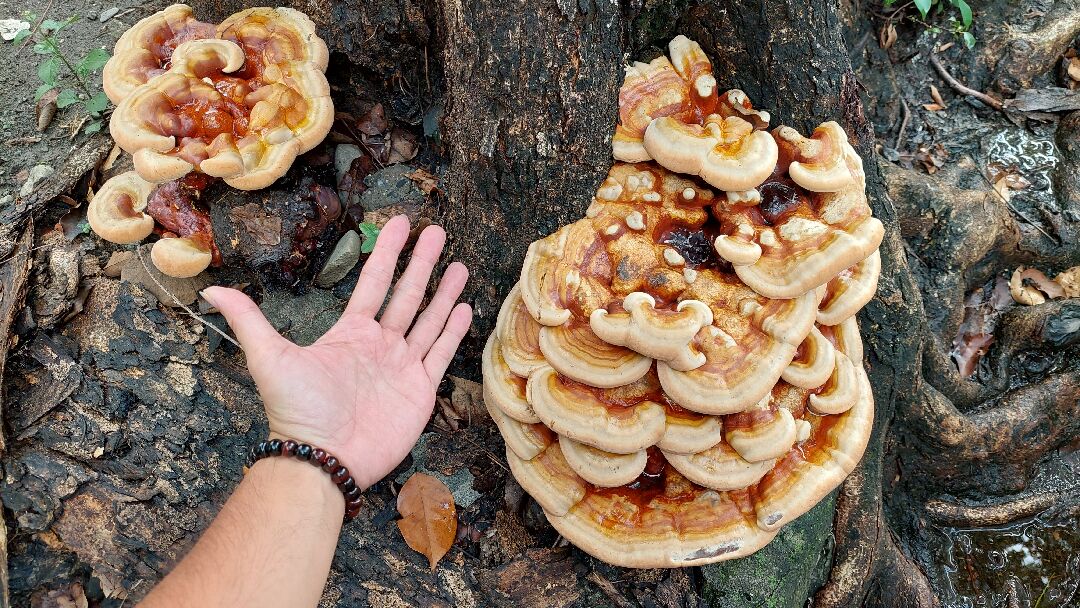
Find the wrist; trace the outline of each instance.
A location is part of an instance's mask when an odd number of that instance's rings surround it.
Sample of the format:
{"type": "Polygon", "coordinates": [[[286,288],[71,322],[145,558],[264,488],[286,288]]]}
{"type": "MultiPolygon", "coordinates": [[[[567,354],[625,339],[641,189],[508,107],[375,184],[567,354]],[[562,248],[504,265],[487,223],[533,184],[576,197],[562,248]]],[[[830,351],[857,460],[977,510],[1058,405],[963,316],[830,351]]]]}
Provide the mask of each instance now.
{"type": "Polygon", "coordinates": [[[344,515],[345,505],[341,492],[326,473],[304,462],[289,458],[262,458],[255,462],[249,469],[245,479],[257,486],[262,494],[272,497],[271,500],[284,502],[307,509],[312,513],[340,523],[344,515]]]}
{"type": "Polygon", "coordinates": [[[347,466],[338,460],[335,455],[322,449],[272,432],[270,438],[252,447],[249,454],[249,470],[253,470],[260,462],[289,462],[304,472],[307,479],[319,479],[318,489],[322,493],[337,497],[336,502],[343,505],[344,519],[347,523],[358,514],[361,504],[361,491],[347,466]]]}

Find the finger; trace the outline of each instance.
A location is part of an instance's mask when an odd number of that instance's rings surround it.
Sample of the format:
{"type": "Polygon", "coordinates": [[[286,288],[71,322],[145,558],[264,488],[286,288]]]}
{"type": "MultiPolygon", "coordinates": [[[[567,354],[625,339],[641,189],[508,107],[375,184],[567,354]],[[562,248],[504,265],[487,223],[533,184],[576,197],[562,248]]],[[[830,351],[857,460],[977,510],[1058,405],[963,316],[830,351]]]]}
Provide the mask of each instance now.
{"type": "Polygon", "coordinates": [[[388,331],[404,334],[415,316],[425,293],[433,269],[439,258],[446,240],[446,233],[440,226],[433,225],[428,227],[422,232],[413,249],[408,266],[394,287],[392,296],[380,320],[382,327],[388,331]]]}
{"type": "Polygon", "coordinates": [[[204,289],[201,293],[204,299],[220,311],[227,321],[235,334],[240,344],[249,357],[258,356],[281,346],[287,342],[268,321],[259,308],[248,296],[237,290],[223,287],[214,286],[204,289]]]}
{"type": "Polygon", "coordinates": [[[373,318],[381,307],[393,278],[397,260],[408,238],[409,230],[409,220],[403,215],[390,219],[380,231],[374,249],[363,266],[353,293],[344,315],[359,315],[373,318]]]}
{"type": "Polygon", "coordinates": [[[424,366],[433,385],[438,385],[453,357],[461,341],[467,332],[472,320],[472,308],[466,303],[459,303],[452,311],[442,333],[432,346],[424,360],[424,366]]]}
{"type": "Polygon", "coordinates": [[[448,266],[431,301],[425,310],[421,314],[407,337],[407,341],[414,353],[419,357],[424,358],[442,331],[458,297],[461,293],[469,277],[469,271],[464,265],[458,262],[454,262],[448,266]]]}

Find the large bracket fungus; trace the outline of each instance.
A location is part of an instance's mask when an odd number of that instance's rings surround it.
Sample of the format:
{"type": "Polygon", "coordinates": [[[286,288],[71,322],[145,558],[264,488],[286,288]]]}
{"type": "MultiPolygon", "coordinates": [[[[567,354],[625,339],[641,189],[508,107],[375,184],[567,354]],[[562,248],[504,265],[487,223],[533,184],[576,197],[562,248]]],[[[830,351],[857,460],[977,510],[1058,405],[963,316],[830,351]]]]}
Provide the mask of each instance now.
{"type": "Polygon", "coordinates": [[[103,74],[103,88],[117,106],[111,117],[110,131],[118,146],[132,154],[135,172],[119,176],[104,185],[90,206],[91,227],[105,240],[130,244],[148,236],[157,222],[163,237],[153,248],[152,257],[159,270],[173,276],[191,276],[220,260],[205,211],[185,195],[174,205],[153,207],[155,193],[198,192],[213,178],[221,178],[232,187],[249,190],[265,188],[284,175],[298,156],[322,142],[333,122],[334,112],[325,73],[330,55],[324,42],[317,36],[311,19],[291,8],[252,8],[232,15],[216,26],[196,20],[190,8],[178,3],[140,21],[121,37],[103,74]]]}
{"type": "Polygon", "coordinates": [[[484,357],[485,400],[505,439],[511,470],[561,534],[591,554],[620,566],[678,567],[746,556],[768,543],[780,527],[810,509],[854,469],[869,438],[874,404],[862,360],[862,344],[854,316],[876,291],[882,228],[866,205],[861,162],[837,123],[825,123],[808,138],[785,126],[768,132],[769,113],[755,109],[743,91],[717,92],[709,61],[696,43],[680,36],[669,45],[669,56],[627,68],[613,148],[615,162],[583,218],[532,244],[524,261],[520,280],[504,303],[484,357]]]}

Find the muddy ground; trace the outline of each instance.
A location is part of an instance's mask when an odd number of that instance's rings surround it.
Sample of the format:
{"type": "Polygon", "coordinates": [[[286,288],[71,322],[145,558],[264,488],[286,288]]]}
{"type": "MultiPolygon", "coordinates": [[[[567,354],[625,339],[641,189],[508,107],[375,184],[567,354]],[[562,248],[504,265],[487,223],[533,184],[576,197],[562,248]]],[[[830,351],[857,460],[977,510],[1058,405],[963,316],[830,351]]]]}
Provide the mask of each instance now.
{"type": "MultiPolygon", "coordinates": [[[[76,108],[60,112],[46,131],[38,133],[33,102],[38,56],[0,42],[0,217],[10,222],[0,234],[0,333],[9,337],[3,396],[3,499],[12,605],[61,606],[65,596],[97,606],[126,606],[141,597],[196,540],[240,478],[244,447],[266,435],[265,419],[240,353],[181,309],[135,269],[121,278],[104,269],[116,248],[85,232],[62,193],[81,205],[112,145],[105,135],[71,134],[83,117],[76,108]],[[44,165],[52,170],[36,187],[20,194],[32,168],[44,165]],[[25,282],[25,306],[7,307],[25,282]],[[16,229],[26,216],[34,221],[30,233],[16,229]],[[35,247],[22,258],[15,240],[35,247]]],[[[952,36],[885,13],[879,3],[841,2],[845,36],[890,193],[898,200],[917,200],[920,213],[900,214],[908,260],[923,289],[930,329],[947,354],[965,308],[953,298],[1008,276],[1018,260],[1039,260],[1050,275],[1080,261],[1071,227],[1079,222],[1075,192],[1058,174],[1080,145],[1077,115],[1058,110],[1004,113],[956,89],[929,63],[931,55],[969,88],[1006,100],[1021,90],[1067,85],[1058,70],[1070,36],[1045,57],[1024,42],[1080,32],[1076,2],[989,2],[975,8],[976,49],[967,50],[952,36]],[[990,264],[971,251],[942,252],[939,216],[970,223],[1001,206],[984,204],[1005,172],[1021,177],[1007,207],[1017,234],[988,234],[984,252],[1001,249],[990,264]],[[946,106],[929,110],[932,83],[946,106]],[[880,33],[894,23],[897,39],[888,44],[880,33]]],[[[632,571],[607,567],[562,542],[506,471],[501,442],[478,402],[478,385],[460,377],[445,382],[433,421],[409,461],[367,494],[366,515],[344,531],[324,606],[699,606],[709,594],[716,606],[771,605],[770,583],[784,576],[753,557],[743,562],[760,592],[735,597],[722,592],[736,566],[710,586],[710,570],[632,571]],[[414,469],[436,473],[453,489],[459,512],[459,540],[436,572],[404,545],[395,523],[395,490],[414,469]]],[[[980,479],[986,494],[1060,497],[1020,509],[1016,517],[972,524],[966,481],[919,488],[922,446],[914,433],[903,430],[885,444],[897,493],[906,496],[886,507],[904,548],[944,606],[1069,606],[1080,600],[1080,541],[1074,525],[1080,463],[1076,438],[1046,452],[1015,478],[1000,475],[1001,489],[980,479]]],[[[419,143],[419,154],[369,181],[359,216],[408,199],[413,217],[438,217],[447,199],[402,175],[420,168],[446,181],[440,136],[441,88],[437,64],[396,73],[384,64],[351,69],[335,54],[329,74],[339,108],[366,117],[376,101],[383,103],[392,123],[419,143]]],[[[229,267],[208,273],[214,283],[245,286],[286,336],[311,343],[340,312],[358,271],[326,290],[312,284],[346,220],[332,226],[300,269],[282,272],[283,255],[251,241],[249,225],[226,213],[214,225],[237,239],[229,267]]],[[[1076,374],[1075,302],[1050,303],[1065,324],[1055,354],[991,351],[975,371],[975,384],[1020,386],[1056,374],[1076,374]]],[[[77,1],[51,4],[50,18],[81,15],[62,42],[73,54],[111,45],[127,25],[168,3],[77,1]]],[[[296,187],[306,178],[333,184],[334,138],[283,183],[259,194],[221,193],[222,209],[272,201],[284,208],[284,244],[309,213],[296,187]]],[[[0,0],[0,20],[49,6],[0,0]]],[[[996,403],[973,396],[965,413],[978,414],[996,403]]],[[[777,540],[797,553],[803,541],[794,530],[777,540]]],[[[1028,314],[1009,303],[1006,319],[1028,314]]],[[[415,34],[408,23],[399,26],[402,40],[415,34]]],[[[191,284],[170,286],[183,300],[191,284]]],[[[105,176],[126,166],[121,156],[105,176]]],[[[810,592],[824,581],[808,580],[810,592]]]]}

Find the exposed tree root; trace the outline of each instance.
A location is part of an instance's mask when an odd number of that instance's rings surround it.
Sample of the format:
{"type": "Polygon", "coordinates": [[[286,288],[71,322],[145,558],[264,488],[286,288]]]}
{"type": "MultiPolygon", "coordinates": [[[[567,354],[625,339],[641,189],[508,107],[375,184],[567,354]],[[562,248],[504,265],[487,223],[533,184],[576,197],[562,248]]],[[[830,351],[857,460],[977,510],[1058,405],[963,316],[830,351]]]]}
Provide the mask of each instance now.
{"type": "Polygon", "coordinates": [[[1033,493],[1009,501],[991,504],[973,505],[939,499],[932,499],[926,502],[927,513],[939,524],[958,527],[976,527],[999,526],[1037,515],[1058,505],[1075,504],[1080,500],[1080,493],[1075,490],[1067,492],[1033,493]]]}
{"type": "Polygon", "coordinates": [[[1080,3],[1076,0],[1058,0],[1047,13],[1037,20],[1038,26],[1028,31],[1022,31],[1015,26],[1005,25],[984,45],[986,64],[994,66],[994,85],[1000,91],[1010,94],[1021,88],[1030,87],[1036,77],[1052,69],[1063,53],[1080,34],[1080,3]]]}

